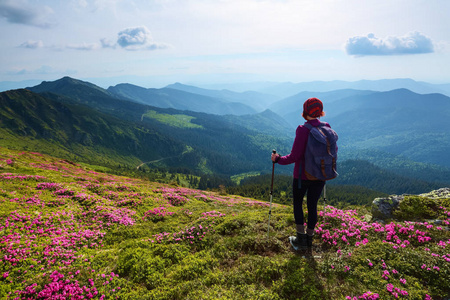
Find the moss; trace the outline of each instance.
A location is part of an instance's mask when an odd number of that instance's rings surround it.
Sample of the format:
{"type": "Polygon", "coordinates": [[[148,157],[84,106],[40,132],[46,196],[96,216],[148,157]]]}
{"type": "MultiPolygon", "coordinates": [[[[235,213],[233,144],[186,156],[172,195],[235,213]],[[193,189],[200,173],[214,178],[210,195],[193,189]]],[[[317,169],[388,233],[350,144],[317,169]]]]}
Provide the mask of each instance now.
{"type": "Polygon", "coordinates": [[[406,196],[400,203],[398,209],[393,211],[393,215],[395,219],[400,220],[417,221],[417,220],[438,218],[439,214],[439,200],[418,196],[406,196]]]}

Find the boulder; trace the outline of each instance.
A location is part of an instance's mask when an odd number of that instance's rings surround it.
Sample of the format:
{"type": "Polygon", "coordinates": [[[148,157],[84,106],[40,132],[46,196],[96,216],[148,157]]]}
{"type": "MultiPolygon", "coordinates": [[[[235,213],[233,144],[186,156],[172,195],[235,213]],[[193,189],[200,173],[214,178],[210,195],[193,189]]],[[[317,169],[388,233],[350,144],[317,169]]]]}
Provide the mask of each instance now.
{"type": "MultiPolygon", "coordinates": [[[[392,212],[398,207],[400,203],[406,195],[391,195],[387,197],[381,198],[376,198],[372,203],[372,217],[374,221],[382,221],[393,218],[392,212]]],[[[450,198],[450,188],[446,187],[447,188],[442,188],[426,193],[418,195],[418,196],[425,197],[432,199],[443,199],[450,198]]],[[[437,221],[433,221],[434,224],[438,224],[437,221]]]]}
{"type": "Polygon", "coordinates": [[[404,199],[404,195],[396,196],[398,195],[392,195],[387,197],[381,198],[376,198],[372,203],[372,216],[374,220],[383,220],[390,219],[394,216],[392,216],[392,211],[397,208],[400,202],[404,199]]]}

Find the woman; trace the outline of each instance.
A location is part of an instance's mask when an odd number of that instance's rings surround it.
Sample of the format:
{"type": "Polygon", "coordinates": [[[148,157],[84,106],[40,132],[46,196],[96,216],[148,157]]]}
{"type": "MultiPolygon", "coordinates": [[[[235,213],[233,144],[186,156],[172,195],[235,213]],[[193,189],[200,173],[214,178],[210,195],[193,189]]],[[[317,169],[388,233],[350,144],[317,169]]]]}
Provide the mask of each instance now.
{"type": "MultiPolygon", "coordinates": [[[[296,136],[292,148],[291,153],[285,156],[281,156],[278,154],[272,154],[272,161],[281,165],[287,165],[295,162],[293,178],[293,199],[294,215],[296,226],[297,235],[290,237],[291,244],[296,249],[300,248],[304,249],[312,247],[312,241],[314,233],[314,229],[317,223],[317,205],[326,181],[318,180],[307,180],[303,167],[305,164],[305,151],[310,130],[304,125],[299,125],[296,131],[296,136]],[[306,229],[304,225],[303,200],[305,193],[307,196],[308,220],[306,229]]],[[[323,111],[323,103],[318,98],[310,98],[304,102],[302,115],[306,122],[315,128],[321,124],[319,118],[325,115],[323,111]]],[[[330,127],[328,123],[324,125],[330,127]]]]}

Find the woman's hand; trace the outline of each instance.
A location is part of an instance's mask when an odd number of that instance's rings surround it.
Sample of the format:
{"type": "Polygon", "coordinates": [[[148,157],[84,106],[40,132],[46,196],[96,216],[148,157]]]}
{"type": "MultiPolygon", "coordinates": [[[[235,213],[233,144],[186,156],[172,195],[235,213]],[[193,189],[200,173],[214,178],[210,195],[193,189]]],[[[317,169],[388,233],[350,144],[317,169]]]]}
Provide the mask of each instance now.
{"type": "Polygon", "coordinates": [[[272,153],[271,158],[271,159],[274,164],[277,160],[279,156],[280,155],[276,153],[272,153]]]}

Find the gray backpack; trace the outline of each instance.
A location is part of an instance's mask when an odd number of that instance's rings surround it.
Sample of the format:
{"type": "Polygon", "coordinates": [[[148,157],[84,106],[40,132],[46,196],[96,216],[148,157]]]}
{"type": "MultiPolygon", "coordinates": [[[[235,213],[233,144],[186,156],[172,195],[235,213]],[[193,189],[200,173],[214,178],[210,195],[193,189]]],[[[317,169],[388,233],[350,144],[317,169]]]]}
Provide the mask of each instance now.
{"type": "Polygon", "coordinates": [[[336,170],[337,152],[337,144],[338,137],[337,133],[323,122],[321,122],[319,126],[315,127],[307,123],[304,126],[310,130],[305,152],[305,163],[304,170],[307,180],[320,180],[324,181],[336,178],[338,174],[336,170]]]}

